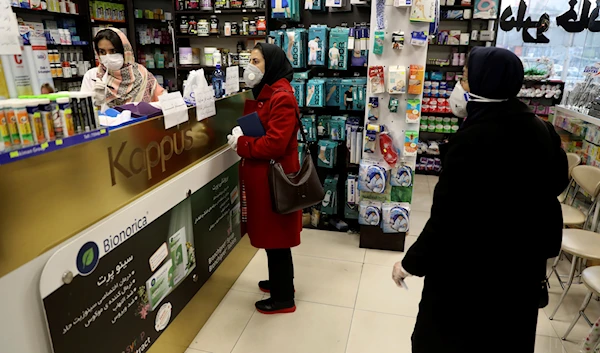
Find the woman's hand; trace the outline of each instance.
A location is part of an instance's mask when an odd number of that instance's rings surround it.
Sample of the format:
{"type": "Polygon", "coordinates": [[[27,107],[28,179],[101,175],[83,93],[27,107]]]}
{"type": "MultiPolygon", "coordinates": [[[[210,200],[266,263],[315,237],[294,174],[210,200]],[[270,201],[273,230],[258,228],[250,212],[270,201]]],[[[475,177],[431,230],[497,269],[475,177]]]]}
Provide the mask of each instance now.
{"type": "Polygon", "coordinates": [[[397,285],[397,286],[402,287],[406,289],[408,289],[408,288],[404,282],[404,279],[411,276],[402,266],[401,262],[397,262],[393,267],[392,278],[397,285]]]}
{"type": "Polygon", "coordinates": [[[232,131],[232,133],[227,136],[228,142],[229,145],[232,150],[237,151],[237,144],[239,137],[243,136],[243,132],[239,126],[236,126],[232,131]]]}

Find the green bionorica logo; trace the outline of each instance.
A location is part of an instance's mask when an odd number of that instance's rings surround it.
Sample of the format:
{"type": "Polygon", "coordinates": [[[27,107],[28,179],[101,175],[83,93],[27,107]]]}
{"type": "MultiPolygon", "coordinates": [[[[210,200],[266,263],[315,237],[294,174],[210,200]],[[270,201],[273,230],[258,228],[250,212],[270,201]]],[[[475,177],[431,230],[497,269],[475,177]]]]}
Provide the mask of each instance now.
{"type": "Polygon", "coordinates": [[[97,265],[99,260],[99,248],[95,242],[86,242],[80,249],[77,256],[76,262],[77,268],[80,274],[85,276],[93,272],[97,265]]]}

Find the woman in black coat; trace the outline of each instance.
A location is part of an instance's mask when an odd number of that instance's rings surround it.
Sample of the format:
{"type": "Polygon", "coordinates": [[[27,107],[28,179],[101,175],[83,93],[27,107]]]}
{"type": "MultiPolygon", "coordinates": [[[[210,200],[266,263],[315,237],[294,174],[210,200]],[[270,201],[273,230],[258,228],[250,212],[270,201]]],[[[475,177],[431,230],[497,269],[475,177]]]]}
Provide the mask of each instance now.
{"type": "Polygon", "coordinates": [[[523,83],[524,70],[520,59],[509,51],[497,48],[474,48],[470,54],[462,85],[469,94],[467,109],[468,116],[458,132],[445,147],[442,156],[442,172],[434,192],[431,216],[417,241],[407,252],[403,262],[396,264],[393,276],[397,283],[410,275],[426,277],[417,320],[412,339],[414,353],[495,352],[534,352],[534,346],[541,282],[545,275],[546,259],[557,256],[560,249],[562,236],[562,213],[557,197],[568,185],[567,159],[552,125],[541,120],[523,103],[516,98],[523,83]]]}

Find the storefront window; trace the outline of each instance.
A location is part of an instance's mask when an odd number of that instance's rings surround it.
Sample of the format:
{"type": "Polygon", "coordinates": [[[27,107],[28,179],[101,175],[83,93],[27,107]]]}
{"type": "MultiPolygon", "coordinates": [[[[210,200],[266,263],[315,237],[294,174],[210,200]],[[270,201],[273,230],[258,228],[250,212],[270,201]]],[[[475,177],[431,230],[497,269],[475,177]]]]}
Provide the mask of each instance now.
{"type": "MultiPolygon", "coordinates": [[[[562,27],[557,25],[557,17],[562,15],[569,11],[573,1],[575,2],[574,8],[579,20],[585,3],[581,0],[571,0],[571,2],[563,0],[525,0],[526,9],[524,19],[530,18],[536,23],[545,12],[550,16],[550,25],[548,31],[544,34],[548,39],[549,43],[527,43],[524,39],[523,31],[527,31],[533,38],[537,38],[536,28],[516,30],[517,28],[506,31],[499,28],[497,46],[507,48],[522,57],[533,58],[546,57],[551,58],[554,63],[554,74],[551,78],[567,81],[567,88],[584,79],[583,72],[584,68],[600,61],[600,32],[592,32],[587,27],[578,33],[569,33],[562,27]]],[[[504,0],[502,4],[502,14],[508,6],[512,11],[511,19],[518,19],[519,6],[523,6],[520,0],[504,0]]],[[[591,3],[588,10],[590,14],[596,6],[600,6],[600,0],[595,3],[591,3]]],[[[587,23],[589,16],[584,16],[582,23],[587,23]]]]}

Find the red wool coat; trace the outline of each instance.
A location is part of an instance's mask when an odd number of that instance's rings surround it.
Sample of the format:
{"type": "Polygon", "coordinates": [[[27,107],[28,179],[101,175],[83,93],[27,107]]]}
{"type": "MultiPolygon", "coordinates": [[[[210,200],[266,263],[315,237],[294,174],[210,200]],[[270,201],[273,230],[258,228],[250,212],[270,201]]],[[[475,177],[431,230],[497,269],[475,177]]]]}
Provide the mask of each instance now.
{"type": "Polygon", "coordinates": [[[256,100],[250,100],[246,102],[244,114],[249,114],[256,111],[266,132],[265,136],[259,138],[243,136],[238,139],[237,153],[243,159],[240,163],[240,183],[242,190],[242,217],[245,221],[242,225],[244,231],[248,233],[252,245],[258,248],[273,249],[294,247],[300,245],[300,234],[302,227],[302,211],[284,215],[273,212],[268,181],[268,171],[270,160],[273,159],[281,164],[286,173],[296,173],[300,168],[298,153],[297,133],[299,128],[297,115],[299,111],[291,86],[286,79],[281,79],[271,86],[265,85],[256,100]]]}

